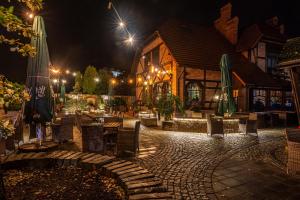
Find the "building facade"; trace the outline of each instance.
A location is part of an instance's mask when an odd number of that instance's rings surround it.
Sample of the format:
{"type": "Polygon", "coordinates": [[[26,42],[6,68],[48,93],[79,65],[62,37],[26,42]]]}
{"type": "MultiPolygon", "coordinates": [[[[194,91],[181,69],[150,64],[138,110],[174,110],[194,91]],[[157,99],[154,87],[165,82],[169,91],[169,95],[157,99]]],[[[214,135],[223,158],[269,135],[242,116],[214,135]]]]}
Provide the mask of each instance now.
{"type": "Polygon", "coordinates": [[[220,16],[214,23],[214,27],[202,27],[187,22],[175,20],[170,20],[166,22],[161,26],[144,42],[143,47],[136,52],[135,60],[133,66],[136,77],[136,99],[143,101],[145,103],[150,101],[155,102],[163,95],[172,94],[179,96],[184,103],[186,108],[190,108],[195,102],[203,109],[215,109],[217,105],[220,94],[220,75],[219,62],[223,54],[228,54],[232,64],[233,94],[237,105],[238,111],[277,109],[291,109],[288,103],[291,99],[291,93],[285,81],[278,78],[274,78],[272,69],[277,60],[277,52],[281,49],[285,39],[282,33],[283,28],[278,28],[268,29],[268,35],[264,32],[259,35],[259,30],[255,37],[250,34],[252,29],[246,30],[238,37],[238,30],[239,18],[231,16],[232,5],[227,3],[220,11],[220,16]],[[281,37],[268,37],[270,33],[281,37]]]}

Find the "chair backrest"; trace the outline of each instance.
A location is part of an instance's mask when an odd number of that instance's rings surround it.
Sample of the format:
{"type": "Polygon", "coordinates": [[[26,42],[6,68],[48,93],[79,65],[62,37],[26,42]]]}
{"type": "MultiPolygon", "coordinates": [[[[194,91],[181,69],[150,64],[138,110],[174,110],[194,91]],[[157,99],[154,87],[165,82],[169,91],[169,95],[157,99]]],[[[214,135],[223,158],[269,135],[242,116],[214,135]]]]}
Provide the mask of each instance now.
{"type": "Polygon", "coordinates": [[[135,126],[135,148],[138,149],[139,149],[139,138],[140,126],[141,122],[140,121],[136,121],[135,126]]]}

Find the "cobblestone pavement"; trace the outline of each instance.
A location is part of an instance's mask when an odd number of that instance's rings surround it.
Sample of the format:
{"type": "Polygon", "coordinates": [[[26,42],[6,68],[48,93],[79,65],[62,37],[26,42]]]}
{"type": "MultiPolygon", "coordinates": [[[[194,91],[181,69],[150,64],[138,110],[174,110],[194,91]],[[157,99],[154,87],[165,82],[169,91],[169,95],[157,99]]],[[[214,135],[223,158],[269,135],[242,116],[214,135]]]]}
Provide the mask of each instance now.
{"type": "Polygon", "coordinates": [[[223,138],[206,136],[206,134],[164,131],[158,129],[142,127],[141,134],[140,153],[135,161],[141,165],[148,169],[162,179],[169,191],[173,192],[175,199],[283,199],[284,194],[291,199],[299,199],[300,180],[294,179],[287,176],[283,171],[284,167],[283,157],[285,144],[284,141],[283,130],[278,129],[270,130],[259,130],[259,137],[241,135],[239,134],[229,134],[223,138]],[[255,184],[260,182],[260,186],[255,184]]]}

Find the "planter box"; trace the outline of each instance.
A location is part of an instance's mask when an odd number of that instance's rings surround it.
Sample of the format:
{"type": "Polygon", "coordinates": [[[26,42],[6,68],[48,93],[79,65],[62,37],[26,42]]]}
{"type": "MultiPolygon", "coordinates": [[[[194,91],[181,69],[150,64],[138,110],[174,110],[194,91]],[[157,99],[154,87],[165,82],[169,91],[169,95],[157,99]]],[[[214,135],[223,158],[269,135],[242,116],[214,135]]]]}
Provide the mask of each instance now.
{"type": "Polygon", "coordinates": [[[157,118],[155,117],[152,117],[148,118],[141,118],[141,124],[147,127],[153,126],[157,126],[157,118]]]}
{"type": "Polygon", "coordinates": [[[176,129],[175,126],[174,121],[162,121],[162,128],[163,130],[172,131],[176,129]]]}

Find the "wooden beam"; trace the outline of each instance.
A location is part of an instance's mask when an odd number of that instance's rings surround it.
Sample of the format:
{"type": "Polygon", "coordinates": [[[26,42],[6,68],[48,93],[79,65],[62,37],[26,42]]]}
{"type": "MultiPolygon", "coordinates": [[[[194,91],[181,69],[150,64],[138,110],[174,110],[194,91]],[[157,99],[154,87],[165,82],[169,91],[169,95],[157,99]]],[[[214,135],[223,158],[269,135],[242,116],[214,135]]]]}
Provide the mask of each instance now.
{"type": "Polygon", "coordinates": [[[241,82],[244,87],[246,86],[246,83],[240,78],[236,72],[232,72],[235,77],[241,82]]]}

